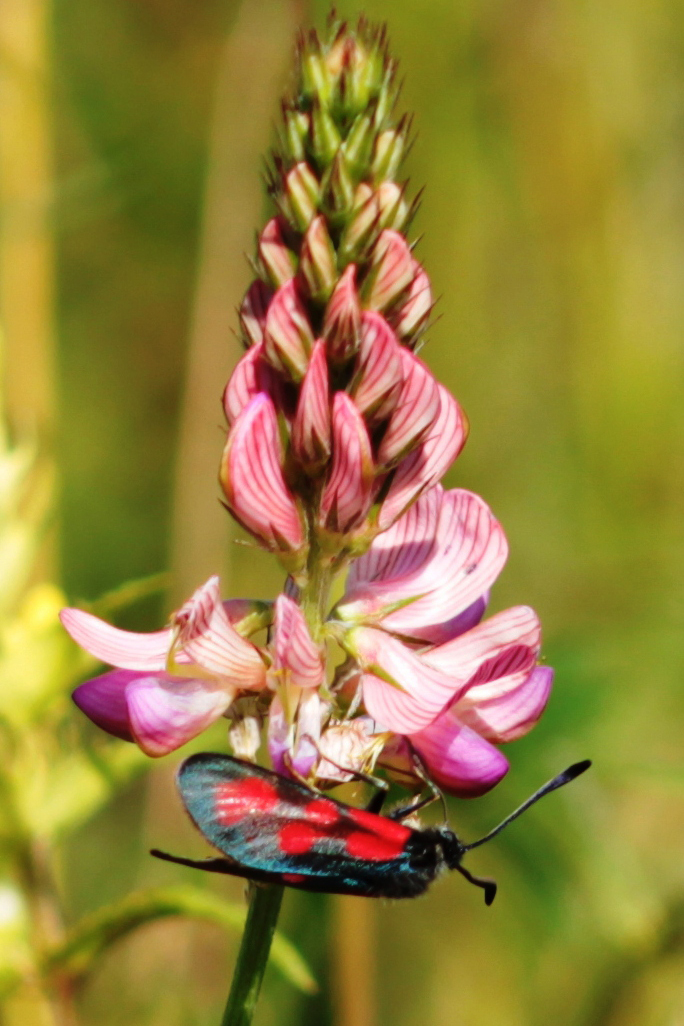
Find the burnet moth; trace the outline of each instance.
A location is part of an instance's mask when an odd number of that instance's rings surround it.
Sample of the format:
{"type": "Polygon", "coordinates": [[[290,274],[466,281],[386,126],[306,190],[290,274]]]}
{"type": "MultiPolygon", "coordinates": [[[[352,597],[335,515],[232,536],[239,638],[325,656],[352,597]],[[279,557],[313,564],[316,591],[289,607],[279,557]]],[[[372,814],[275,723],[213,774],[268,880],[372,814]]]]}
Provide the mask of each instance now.
{"type": "Polygon", "coordinates": [[[433,799],[425,799],[385,816],[377,814],[385,794],[381,791],[374,795],[368,809],[358,809],[321,794],[296,781],[245,761],[221,754],[201,753],[189,757],[178,770],[178,786],[187,811],[202,835],[226,857],[191,860],[152,849],[155,857],[190,867],[249,879],[257,882],[282,884],[307,891],[390,898],[416,897],[424,892],[443,869],[455,869],[470,882],[482,888],[487,906],[494,900],[497,884],[492,880],[475,877],[461,864],[465,853],[490,840],[540,798],[573,780],[591,766],[590,760],[576,763],[543,786],[493,830],[472,844],[464,844],[447,826],[412,829],[400,821],[433,799]]]}

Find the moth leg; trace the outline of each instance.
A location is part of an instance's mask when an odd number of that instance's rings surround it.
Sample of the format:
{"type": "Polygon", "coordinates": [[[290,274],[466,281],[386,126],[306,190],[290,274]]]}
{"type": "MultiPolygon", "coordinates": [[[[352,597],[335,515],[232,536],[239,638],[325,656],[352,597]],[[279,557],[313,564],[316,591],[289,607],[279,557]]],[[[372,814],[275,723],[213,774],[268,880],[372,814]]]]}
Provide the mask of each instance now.
{"type": "Polygon", "coordinates": [[[158,859],[209,872],[218,873],[229,875],[241,875],[236,873],[234,864],[225,859],[217,858],[209,858],[198,860],[175,856],[157,849],[151,849],[150,854],[158,859]]]}
{"type": "Polygon", "coordinates": [[[483,889],[485,893],[484,897],[486,906],[490,906],[494,900],[497,892],[497,885],[495,881],[489,878],[485,878],[477,877],[471,874],[463,865],[459,864],[453,867],[471,883],[483,889]]]}
{"type": "Polygon", "coordinates": [[[417,754],[413,753],[413,769],[415,774],[423,783],[424,787],[429,793],[422,798],[420,791],[408,805],[396,809],[390,814],[390,818],[400,820],[411,815],[435,801],[441,801],[446,822],[446,808],[443,794],[428,776],[424,766],[417,754]]]}
{"type": "Polygon", "coordinates": [[[379,813],[389,790],[389,786],[388,782],[367,772],[360,770],[353,770],[338,763],[326,753],[323,757],[334,766],[343,773],[348,773],[356,779],[368,784],[376,789],[375,793],[371,797],[365,808],[367,811],[379,813]]]}

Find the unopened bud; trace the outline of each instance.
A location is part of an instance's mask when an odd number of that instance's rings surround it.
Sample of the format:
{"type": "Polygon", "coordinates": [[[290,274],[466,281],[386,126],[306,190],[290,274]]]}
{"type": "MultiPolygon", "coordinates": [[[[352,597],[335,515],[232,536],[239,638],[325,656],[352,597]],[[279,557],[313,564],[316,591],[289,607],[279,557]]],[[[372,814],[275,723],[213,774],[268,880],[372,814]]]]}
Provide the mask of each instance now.
{"type": "Polygon", "coordinates": [[[361,178],[368,172],[373,153],[373,146],[375,138],[375,121],[372,115],[367,112],[358,116],[352,125],[343,145],[343,149],[351,172],[357,179],[361,178]]]}
{"type": "Polygon", "coordinates": [[[284,153],[294,162],[304,161],[307,155],[306,150],[306,142],[310,127],[310,119],[308,113],[291,108],[283,108],[284,128],[284,153]]]}
{"type": "Polygon", "coordinates": [[[350,390],[358,408],[372,427],[387,419],[394,412],[403,383],[403,364],[401,346],[385,319],[378,313],[367,311],[362,315],[360,347],[355,371],[350,390]]]}
{"type": "Polygon", "coordinates": [[[361,526],[366,518],[372,499],[372,491],[375,473],[370,439],[362,416],[352,399],[344,392],[335,392],[332,417],[333,455],[327,481],[321,498],[319,520],[323,534],[344,535],[361,526]]]}
{"type": "Polygon", "coordinates": [[[336,257],[334,248],[327,229],[325,218],[320,214],[311,222],[304,237],[300,253],[300,272],[309,295],[316,302],[326,302],[334,288],[337,278],[336,257]]]}
{"type": "Polygon", "coordinates": [[[331,166],[326,173],[323,182],[321,204],[322,208],[332,222],[338,225],[343,223],[344,215],[348,215],[354,203],[354,185],[344,153],[341,148],[336,153],[331,166]]]}
{"type": "Polygon", "coordinates": [[[327,109],[315,103],[312,114],[312,122],[313,154],[320,166],[328,166],[333,159],[341,144],[341,137],[334,121],[327,109]]]}
{"type": "Polygon", "coordinates": [[[421,265],[415,260],[414,265],[414,276],[409,288],[405,300],[391,313],[390,322],[398,336],[407,344],[413,346],[428,320],[433,307],[433,303],[429,277],[421,265]]]}
{"type": "Polygon", "coordinates": [[[328,106],[332,96],[333,84],[329,69],[323,56],[318,52],[309,52],[302,55],[301,66],[301,86],[303,95],[312,100],[316,99],[322,106],[328,106]]]}
{"type": "Polygon", "coordinates": [[[316,476],[329,459],[331,451],[331,422],[328,373],[325,342],[321,339],[316,342],[300,389],[296,412],[293,423],[291,439],[292,451],[298,463],[307,475],[316,476]]]}
{"type": "Polygon", "coordinates": [[[408,217],[409,209],[404,197],[404,189],[392,181],[383,181],[376,191],[380,227],[401,230],[404,226],[408,217]]]}
{"type": "Polygon", "coordinates": [[[269,306],[264,328],[264,350],[266,359],[287,377],[296,382],[300,381],[305,374],[314,338],[305,308],[299,296],[295,279],[292,279],[278,289],[269,306]]]}
{"type": "Polygon", "coordinates": [[[371,169],[374,180],[392,179],[396,177],[404,153],[408,123],[407,119],[402,119],[397,128],[381,132],[376,139],[371,169]]]}
{"type": "Polygon", "coordinates": [[[239,315],[241,325],[248,343],[254,345],[262,342],[264,325],[269,304],[273,294],[272,289],[261,280],[257,278],[250,286],[246,293],[241,305],[239,315]]]}
{"type": "Polygon", "coordinates": [[[358,259],[374,238],[377,232],[378,213],[377,198],[371,187],[365,183],[361,183],[356,190],[352,217],[342,234],[339,247],[340,258],[344,261],[349,261],[358,259]]]}
{"type": "Polygon", "coordinates": [[[259,238],[258,247],[258,253],[264,269],[273,285],[277,288],[295,276],[297,268],[297,256],[284,242],[281,219],[277,217],[270,220],[263,229],[259,238]]]}
{"type": "Polygon", "coordinates": [[[368,306],[372,309],[382,311],[391,305],[411,283],[414,275],[414,259],[405,238],[399,233],[390,229],[385,229],[380,234],[374,248],[370,272],[364,284],[363,294],[368,306]]]}
{"type": "Polygon", "coordinates": [[[383,55],[374,45],[368,49],[361,47],[357,42],[350,54],[347,67],[343,79],[343,97],[345,109],[350,113],[366,110],[371,100],[377,96],[382,86],[383,78],[383,55]]]}
{"type": "Polygon", "coordinates": [[[441,403],[438,383],[426,365],[405,347],[399,346],[403,372],[403,383],[392,415],[377,453],[376,464],[380,471],[388,470],[420,444],[434,428],[441,410],[441,403]]]}
{"type": "Polygon", "coordinates": [[[282,208],[284,214],[296,229],[304,232],[317,213],[319,200],[319,184],[314,174],[305,162],[299,162],[285,175],[284,190],[278,201],[282,208]]]}
{"type": "Polygon", "coordinates": [[[323,333],[326,340],[329,358],[333,363],[342,364],[348,361],[357,352],[360,342],[361,309],[356,284],[356,265],[349,264],[336,285],[325,312],[323,333]]]}

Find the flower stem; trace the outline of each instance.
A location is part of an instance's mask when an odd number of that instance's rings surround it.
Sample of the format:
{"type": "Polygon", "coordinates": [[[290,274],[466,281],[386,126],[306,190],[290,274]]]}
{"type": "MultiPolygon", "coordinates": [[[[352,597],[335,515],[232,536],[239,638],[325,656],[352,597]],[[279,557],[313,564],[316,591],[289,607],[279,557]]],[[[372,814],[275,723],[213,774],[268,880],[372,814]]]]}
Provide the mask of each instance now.
{"type": "Polygon", "coordinates": [[[220,1026],[250,1026],[257,1002],[282,901],[284,888],[276,885],[256,885],[250,883],[249,907],[230,992],[220,1026]]]}

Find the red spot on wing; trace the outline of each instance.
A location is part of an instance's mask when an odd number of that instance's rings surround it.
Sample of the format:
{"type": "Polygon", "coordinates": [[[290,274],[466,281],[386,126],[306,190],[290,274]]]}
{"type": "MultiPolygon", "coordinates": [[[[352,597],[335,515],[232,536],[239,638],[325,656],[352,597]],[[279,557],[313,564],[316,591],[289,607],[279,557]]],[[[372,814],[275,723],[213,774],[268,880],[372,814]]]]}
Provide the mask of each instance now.
{"type": "Polygon", "coordinates": [[[305,822],[293,821],[282,827],[278,835],[278,846],[284,854],[302,854],[310,851],[314,844],[324,836],[319,829],[305,822]]]}
{"type": "Polygon", "coordinates": [[[214,790],[215,814],[217,822],[223,826],[231,826],[241,821],[245,816],[273,812],[280,802],[276,789],[271,783],[258,777],[250,778],[218,784],[214,790]]]}
{"type": "Polygon", "coordinates": [[[341,815],[339,810],[335,803],[328,799],[324,798],[317,798],[308,803],[302,810],[303,816],[308,822],[324,827],[332,827],[340,821],[341,815]]]}
{"type": "Polygon", "coordinates": [[[350,807],[347,811],[349,816],[356,824],[376,837],[392,844],[401,850],[407,841],[412,831],[405,826],[392,819],[362,810],[350,807]]]}
{"type": "Polygon", "coordinates": [[[284,873],[281,877],[284,883],[289,884],[297,884],[302,882],[306,879],[304,875],[300,874],[292,873],[284,873]]]}
{"type": "Polygon", "coordinates": [[[403,849],[403,845],[398,845],[389,839],[379,837],[360,831],[353,831],[345,840],[347,852],[352,858],[374,861],[385,861],[397,858],[403,849]]]}

